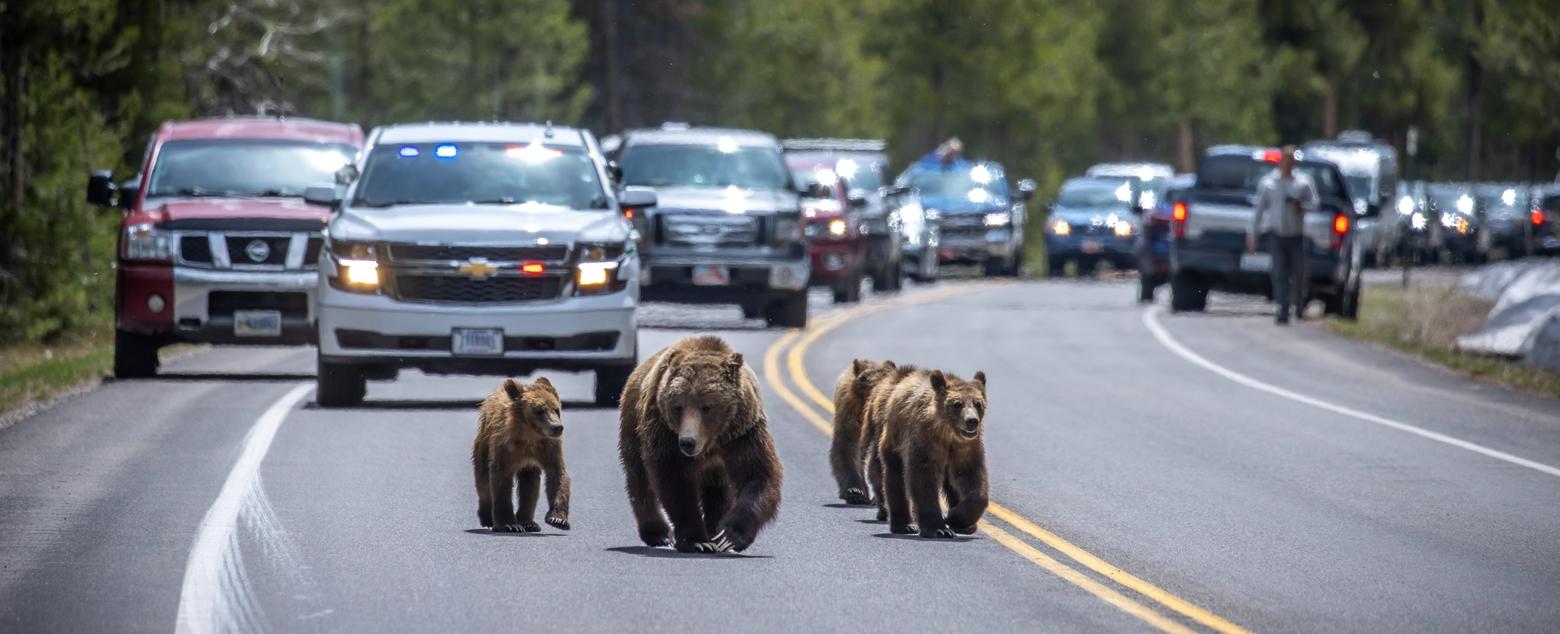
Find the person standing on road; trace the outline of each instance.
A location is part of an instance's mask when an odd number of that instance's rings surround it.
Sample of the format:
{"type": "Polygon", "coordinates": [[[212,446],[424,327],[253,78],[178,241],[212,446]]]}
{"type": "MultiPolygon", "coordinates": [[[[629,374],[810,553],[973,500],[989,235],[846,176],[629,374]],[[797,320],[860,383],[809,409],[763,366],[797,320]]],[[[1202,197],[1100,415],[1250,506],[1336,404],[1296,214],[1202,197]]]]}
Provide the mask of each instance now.
{"type": "Polygon", "coordinates": [[[1258,185],[1256,207],[1246,237],[1247,252],[1256,253],[1258,236],[1265,241],[1271,260],[1273,295],[1278,304],[1275,323],[1283,325],[1289,324],[1291,305],[1297,319],[1302,317],[1309,279],[1304,236],[1305,215],[1318,208],[1318,196],[1314,185],[1306,175],[1294,171],[1296,147],[1283,146],[1277,170],[1264,177],[1258,185]]]}

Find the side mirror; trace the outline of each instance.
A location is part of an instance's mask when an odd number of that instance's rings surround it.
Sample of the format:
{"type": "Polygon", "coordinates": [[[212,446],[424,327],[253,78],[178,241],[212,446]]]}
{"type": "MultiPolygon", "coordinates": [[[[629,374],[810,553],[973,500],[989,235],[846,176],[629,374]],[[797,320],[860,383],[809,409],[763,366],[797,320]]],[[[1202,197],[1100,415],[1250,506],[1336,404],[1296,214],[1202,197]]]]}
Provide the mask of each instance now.
{"type": "Polygon", "coordinates": [[[607,168],[610,178],[617,183],[621,183],[623,179],[623,170],[621,164],[615,160],[607,161],[607,168]]]}
{"type": "Polygon", "coordinates": [[[335,172],[334,179],[336,185],[349,185],[355,181],[360,175],[357,166],[353,164],[349,164],[342,167],[335,172]]]}
{"type": "Polygon", "coordinates": [[[625,209],[640,210],[657,206],[658,202],[657,194],[652,188],[632,186],[623,189],[618,196],[618,204],[625,209]]]}
{"type": "Polygon", "coordinates": [[[131,208],[135,203],[138,194],[141,181],[139,176],[118,183],[118,192],[117,197],[118,206],[127,210],[131,208]]]}
{"type": "Polygon", "coordinates": [[[1030,179],[1021,179],[1018,184],[1019,198],[1026,202],[1030,201],[1036,192],[1037,186],[1034,180],[1030,179]]]}
{"type": "Polygon", "coordinates": [[[111,172],[107,170],[96,170],[91,173],[87,184],[86,199],[88,203],[103,207],[114,207],[114,195],[118,188],[113,181],[111,172]]]}
{"type": "Polygon", "coordinates": [[[303,197],[306,203],[320,206],[335,207],[341,203],[342,197],[336,186],[330,185],[321,185],[319,186],[310,186],[305,189],[303,197]]]}

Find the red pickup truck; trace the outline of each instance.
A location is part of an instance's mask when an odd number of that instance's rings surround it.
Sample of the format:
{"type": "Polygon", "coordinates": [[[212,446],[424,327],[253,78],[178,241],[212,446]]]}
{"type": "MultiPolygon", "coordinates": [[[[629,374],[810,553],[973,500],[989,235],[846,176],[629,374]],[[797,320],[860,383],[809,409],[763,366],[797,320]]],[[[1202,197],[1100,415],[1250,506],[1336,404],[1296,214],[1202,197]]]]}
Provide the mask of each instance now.
{"type": "Polygon", "coordinates": [[[246,117],[163,123],[150,141],[139,176],[116,186],[109,171],[95,171],[88,181],[87,198],[92,204],[123,209],[118,245],[114,373],[119,378],[154,376],[160,347],[177,342],[253,345],[291,345],[313,343],[313,305],[322,232],[331,209],[304,203],[305,188],[336,183],[336,172],[352,163],[364,139],[360,126],[301,119],[246,117]]]}

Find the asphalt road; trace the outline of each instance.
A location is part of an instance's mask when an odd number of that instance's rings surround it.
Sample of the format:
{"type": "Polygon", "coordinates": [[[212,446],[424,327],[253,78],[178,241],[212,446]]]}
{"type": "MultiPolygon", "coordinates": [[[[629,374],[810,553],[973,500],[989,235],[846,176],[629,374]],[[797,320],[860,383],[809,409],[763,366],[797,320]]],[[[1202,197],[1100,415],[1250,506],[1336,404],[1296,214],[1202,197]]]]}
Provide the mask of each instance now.
{"type": "Polygon", "coordinates": [[[1263,304],[1218,296],[1205,316],[1171,316],[1135,305],[1129,283],[1028,283],[943,283],[837,312],[820,296],[807,332],[767,331],[730,309],[646,308],[640,342],[644,355],[696,331],[722,335],[757,369],[786,477],[781,516],[743,556],[690,556],[638,544],[615,454],[616,412],[589,406],[590,378],[550,373],[565,398],[566,450],[573,483],[572,531],[500,536],[477,529],[469,459],[476,404],[499,380],[404,373],[397,383],[372,383],[363,408],[321,411],[307,402],[314,357],[309,349],[215,349],[175,362],[156,380],[111,382],[0,431],[0,632],[169,631],[180,623],[268,631],[943,631],[1558,630],[1560,617],[1560,404],[1470,382],[1386,351],[1338,339],[1313,323],[1277,330],[1263,304]],[[989,376],[991,406],[985,438],[995,505],[973,538],[934,541],[888,535],[868,509],[838,506],[826,461],[828,408],[815,398],[854,357],[891,359],[989,376]]]}

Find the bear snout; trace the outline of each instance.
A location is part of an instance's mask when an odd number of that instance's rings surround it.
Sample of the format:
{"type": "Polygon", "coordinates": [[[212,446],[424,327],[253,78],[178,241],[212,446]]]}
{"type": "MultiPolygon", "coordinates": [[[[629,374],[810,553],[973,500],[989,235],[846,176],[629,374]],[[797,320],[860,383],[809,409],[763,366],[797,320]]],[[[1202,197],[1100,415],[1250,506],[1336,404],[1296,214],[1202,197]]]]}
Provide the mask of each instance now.
{"type": "Polygon", "coordinates": [[[692,457],[696,455],[698,450],[697,444],[697,439],[690,436],[681,436],[678,441],[678,446],[681,452],[686,456],[692,457]]]}
{"type": "Polygon", "coordinates": [[[967,435],[972,435],[977,432],[980,422],[978,418],[971,417],[964,420],[962,424],[962,431],[967,435]]]}
{"type": "Polygon", "coordinates": [[[548,428],[548,435],[555,438],[562,437],[565,428],[561,425],[553,425],[548,428]]]}

